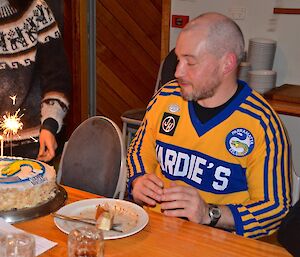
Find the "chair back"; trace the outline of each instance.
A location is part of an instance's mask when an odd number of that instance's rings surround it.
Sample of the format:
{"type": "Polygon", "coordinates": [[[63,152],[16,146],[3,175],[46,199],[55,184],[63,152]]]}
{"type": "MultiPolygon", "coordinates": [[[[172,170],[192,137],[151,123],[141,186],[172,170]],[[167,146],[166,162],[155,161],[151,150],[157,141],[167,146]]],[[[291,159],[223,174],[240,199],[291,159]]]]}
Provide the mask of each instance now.
{"type": "Polygon", "coordinates": [[[296,205],[295,204],[300,198],[300,177],[296,172],[293,166],[292,181],[292,205],[296,205]]]}
{"type": "Polygon", "coordinates": [[[175,52],[175,48],[173,48],[163,60],[160,65],[160,67],[158,73],[156,82],[155,89],[154,93],[161,87],[168,82],[175,79],[175,73],[178,61],[175,52]]]}
{"type": "Polygon", "coordinates": [[[117,125],[111,120],[102,116],[93,116],[82,123],[75,129],[64,148],[59,167],[57,178],[58,183],[107,197],[112,197],[122,199],[124,198],[126,187],[127,174],[125,156],[125,150],[121,132],[117,125]]]}
{"type": "Polygon", "coordinates": [[[294,205],[300,198],[300,171],[295,169],[294,165],[293,156],[292,146],[292,142],[289,135],[288,131],[283,122],[282,122],[287,138],[290,149],[290,164],[292,172],[291,177],[292,182],[291,187],[291,191],[292,205],[294,205]]]}
{"type": "Polygon", "coordinates": [[[168,54],[165,58],[162,65],[161,72],[159,75],[161,81],[161,85],[159,86],[162,86],[168,82],[175,79],[175,75],[176,69],[178,62],[177,57],[175,52],[175,48],[173,48],[168,54]]]}
{"type": "Polygon", "coordinates": [[[292,152],[292,145],[290,140],[288,136],[290,146],[291,156],[290,164],[292,168],[292,189],[291,187],[292,193],[291,192],[292,202],[292,206],[294,206],[296,202],[300,199],[300,175],[299,170],[296,170],[294,164],[292,152]]]}
{"type": "MultiPolygon", "coordinates": [[[[121,115],[121,119],[123,123],[123,139],[124,145],[128,148],[133,137],[142,122],[144,116],[146,112],[145,108],[141,109],[131,109],[126,111],[121,115]]],[[[172,49],[163,61],[161,62],[158,73],[155,86],[154,94],[165,84],[170,81],[175,79],[175,74],[177,63],[177,57],[175,53],[175,49],[172,49]]]]}

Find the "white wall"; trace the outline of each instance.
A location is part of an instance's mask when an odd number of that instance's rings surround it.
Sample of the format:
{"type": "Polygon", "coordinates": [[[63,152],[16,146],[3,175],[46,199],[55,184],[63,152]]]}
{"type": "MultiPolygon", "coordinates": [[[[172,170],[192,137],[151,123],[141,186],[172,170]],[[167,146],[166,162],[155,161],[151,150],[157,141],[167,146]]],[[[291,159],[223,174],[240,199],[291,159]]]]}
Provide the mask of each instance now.
{"type": "MultiPolygon", "coordinates": [[[[220,12],[230,17],[230,9],[242,7],[246,9],[245,15],[245,19],[241,20],[235,20],[241,28],[244,34],[246,46],[246,51],[248,47],[248,42],[250,38],[259,37],[271,38],[277,41],[277,46],[273,69],[277,71],[277,85],[281,85],[285,83],[296,84],[300,84],[300,74],[299,70],[300,54],[300,35],[299,31],[300,19],[300,15],[293,15],[273,14],[273,7],[296,8],[300,8],[300,0],[232,0],[171,0],[171,13],[181,15],[189,15],[191,19],[204,12],[213,11],[220,12]]],[[[171,28],[170,33],[170,50],[176,45],[176,39],[180,31],[178,28],[171,28]]]]}
{"type": "MultiPolygon", "coordinates": [[[[248,42],[250,38],[259,37],[263,37],[273,39],[277,41],[277,46],[273,69],[277,71],[277,86],[288,83],[300,85],[300,35],[299,31],[300,19],[300,15],[273,14],[273,7],[292,8],[300,8],[300,0],[210,0],[171,0],[171,14],[176,15],[186,15],[190,16],[190,20],[202,13],[210,11],[219,12],[231,17],[230,10],[234,8],[245,8],[245,18],[241,20],[235,20],[242,30],[244,34],[246,46],[246,51],[248,47],[248,42]]],[[[300,127],[300,118],[290,116],[280,115],[287,128],[293,144],[293,154],[295,168],[300,171],[300,139],[299,135],[300,127]]],[[[175,47],[177,37],[180,31],[178,28],[170,28],[170,49],[175,47]]]]}

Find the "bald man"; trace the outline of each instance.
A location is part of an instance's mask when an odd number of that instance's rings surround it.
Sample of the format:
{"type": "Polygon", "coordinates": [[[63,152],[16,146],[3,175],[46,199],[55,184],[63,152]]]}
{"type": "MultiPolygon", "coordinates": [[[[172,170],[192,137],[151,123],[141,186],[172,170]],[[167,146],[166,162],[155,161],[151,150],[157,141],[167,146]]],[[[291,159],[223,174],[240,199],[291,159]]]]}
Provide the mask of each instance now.
{"type": "Polygon", "coordinates": [[[246,237],[256,238],[269,235],[277,230],[291,203],[290,194],[289,144],[282,125],[277,115],[260,94],[254,91],[244,81],[237,81],[237,70],[244,52],[244,41],[242,33],[237,24],[226,16],[216,13],[206,13],[196,18],[186,25],[178,37],[175,50],[178,62],[175,75],[177,79],[168,83],[151,99],[143,122],[128,150],[128,159],[129,174],[128,191],[136,203],[149,206],[155,210],[160,210],[165,216],[183,217],[195,223],[204,224],[229,230],[246,237]]]}

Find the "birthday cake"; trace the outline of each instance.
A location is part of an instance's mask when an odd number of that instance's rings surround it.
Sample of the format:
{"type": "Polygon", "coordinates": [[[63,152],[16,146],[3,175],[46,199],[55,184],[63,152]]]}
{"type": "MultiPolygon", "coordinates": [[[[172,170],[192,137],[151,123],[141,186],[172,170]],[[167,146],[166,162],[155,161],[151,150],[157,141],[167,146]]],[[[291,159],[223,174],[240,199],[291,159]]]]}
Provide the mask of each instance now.
{"type": "Polygon", "coordinates": [[[4,157],[0,159],[0,211],[7,211],[16,209],[31,208],[49,200],[55,197],[56,187],[56,173],[54,168],[42,162],[36,160],[26,159],[15,157],[4,157]]]}

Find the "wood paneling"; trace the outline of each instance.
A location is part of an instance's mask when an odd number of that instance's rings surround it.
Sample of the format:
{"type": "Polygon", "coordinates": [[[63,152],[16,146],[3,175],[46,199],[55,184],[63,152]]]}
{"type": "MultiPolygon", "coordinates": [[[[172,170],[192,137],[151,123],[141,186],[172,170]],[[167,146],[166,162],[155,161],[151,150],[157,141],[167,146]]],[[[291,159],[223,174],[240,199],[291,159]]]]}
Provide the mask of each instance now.
{"type": "Polygon", "coordinates": [[[145,107],[153,94],[161,56],[161,31],[162,9],[162,0],[97,0],[96,11],[97,21],[96,19],[97,35],[96,41],[97,91],[97,114],[109,117],[121,127],[121,114],[128,109],[145,107]]]}
{"type": "MultiPolygon", "coordinates": [[[[96,0],[97,26],[96,50],[97,82],[97,89],[96,98],[98,115],[104,115],[113,119],[121,127],[121,114],[128,109],[145,107],[153,94],[158,70],[161,58],[165,56],[168,51],[168,23],[169,17],[162,18],[162,9],[164,9],[164,15],[169,15],[170,0],[96,0]],[[164,24],[162,33],[162,19],[164,24]]],[[[68,116],[68,135],[88,116],[87,57],[87,1],[77,0],[63,0],[65,5],[64,12],[64,31],[65,47],[70,61],[73,83],[73,87],[71,103],[71,109],[68,116]]]]}
{"type": "Polygon", "coordinates": [[[163,60],[168,54],[170,50],[169,47],[170,29],[170,25],[171,5],[171,0],[162,0],[162,22],[161,31],[162,29],[161,36],[161,60],[163,60]]]}

